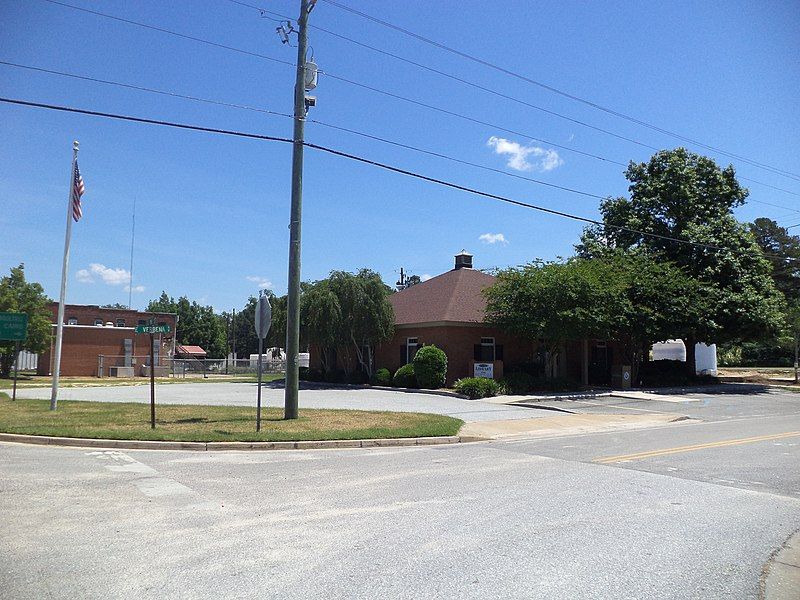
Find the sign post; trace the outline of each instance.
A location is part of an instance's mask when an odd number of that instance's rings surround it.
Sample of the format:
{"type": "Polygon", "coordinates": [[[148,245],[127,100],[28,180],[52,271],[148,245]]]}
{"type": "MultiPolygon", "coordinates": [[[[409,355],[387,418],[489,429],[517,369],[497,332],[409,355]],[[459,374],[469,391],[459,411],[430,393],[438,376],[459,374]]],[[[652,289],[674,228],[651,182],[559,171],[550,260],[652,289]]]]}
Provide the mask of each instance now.
{"type": "Polygon", "coordinates": [[[20,342],[27,338],[27,333],[28,315],[24,313],[0,312],[0,340],[9,341],[15,341],[13,392],[12,393],[12,401],[15,401],[18,375],[19,362],[20,342]]]}
{"type": "Polygon", "coordinates": [[[148,325],[141,325],[137,326],[135,332],[138,334],[149,334],[150,342],[150,397],[151,429],[155,429],[156,414],[155,409],[155,341],[154,334],[157,333],[165,334],[170,332],[170,327],[167,325],[154,325],[154,319],[150,319],[148,325]]]}
{"type": "Polygon", "coordinates": [[[272,312],[268,297],[263,293],[259,296],[255,314],[255,327],[256,333],[259,339],[258,353],[257,416],[256,431],[259,432],[261,423],[261,397],[263,340],[267,335],[271,326],[271,322],[272,312]]]}

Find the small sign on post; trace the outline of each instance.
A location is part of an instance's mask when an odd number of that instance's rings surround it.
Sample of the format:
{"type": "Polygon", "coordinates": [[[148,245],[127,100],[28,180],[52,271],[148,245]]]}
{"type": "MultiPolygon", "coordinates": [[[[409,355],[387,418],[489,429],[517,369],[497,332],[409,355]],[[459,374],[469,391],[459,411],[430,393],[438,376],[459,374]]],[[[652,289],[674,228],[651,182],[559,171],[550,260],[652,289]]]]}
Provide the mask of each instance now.
{"type": "Polygon", "coordinates": [[[154,319],[151,319],[147,325],[138,325],[134,331],[138,334],[149,334],[150,342],[150,366],[151,416],[151,429],[155,429],[155,367],[155,343],[154,334],[165,334],[170,333],[170,326],[165,324],[161,325],[155,325],[154,319]]]}
{"type": "Polygon", "coordinates": [[[7,341],[15,341],[14,370],[12,401],[15,401],[19,366],[20,342],[27,340],[27,331],[28,317],[27,313],[0,312],[0,340],[7,341]]]}
{"type": "Polygon", "coordinates": [[[260,432],[261,416],[261,394],[263,354],[263,340],[267,335],[271,326],[272,311],[269,299],[265,294],[261,294],[258,299],[255,312],[255,327],[256,333],[259,339],[258,356],[257,411],[257,420],[256,431],[260,432]]]}

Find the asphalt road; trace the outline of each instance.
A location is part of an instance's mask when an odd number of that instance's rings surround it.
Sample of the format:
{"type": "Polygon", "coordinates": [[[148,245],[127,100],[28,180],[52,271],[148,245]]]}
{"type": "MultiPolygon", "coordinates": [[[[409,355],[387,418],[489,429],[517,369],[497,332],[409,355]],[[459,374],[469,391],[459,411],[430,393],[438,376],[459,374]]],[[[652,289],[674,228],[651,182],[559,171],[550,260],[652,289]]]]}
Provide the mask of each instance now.
{"type": "Polygon", "coordinates": [[[198,598],[211,596],[245,598],[689,598],[757,598],[763,564],[800,523],[800,394],[692,396],[688,402],[616,404],[613,398],[599,402],[632,410],[692,411],[698,420],[643,430],[432,447],[270,452],[103,451],[0,443],[0,588],[8,598],[198,598]]]}
{"type": "MultiPolygon", "coordinates": [[[[540,416],[540,411],[479,401],[471,401],[455,397],[390,390],[377,390],[365,388],[336,389],[330,388],[308,387],[301,390],[299,397],[300,408],[324,408],[420,412],[449,415],[467,422],[489,420],[530,418],[540,416]]],[[[256,407],[257,383],[190,383],[186,384],[166,384],[157,387],[157,403],[165,404],[231,405],[256,407]]],[[[149,402],[149,385],[138,386],[78,387],[62,388],[59,392],[59,399],[116,402],[149,402]]],[[[284,389],[281,383],[270,383],[262,386],[262,406],[284,407],[284,389]]],[[[18,388],[17,396],[21,398],[50,399],[50,388],[18,388]]]]}

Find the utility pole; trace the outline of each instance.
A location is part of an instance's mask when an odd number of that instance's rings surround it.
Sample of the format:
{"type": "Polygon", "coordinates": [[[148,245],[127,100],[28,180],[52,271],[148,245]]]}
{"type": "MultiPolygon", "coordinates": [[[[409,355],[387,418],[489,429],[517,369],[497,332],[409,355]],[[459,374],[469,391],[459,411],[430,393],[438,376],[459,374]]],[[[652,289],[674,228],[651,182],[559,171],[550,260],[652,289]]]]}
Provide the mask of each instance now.
{"type": "Polygon", "coordinates": [[[301,232],[304,129],[307,107],[306,89],[314,86],[308,86],[306,76],[307,34],[308,16],[317,0],[301,0],[300,14],[298,20],[298,46],[294,95],[294,119],[290,229],[288,287],[285,396],[285,419],[298,419],[299,371],[299,307],[301,264],[301,232]]]}
{"type": "Polygon", "coordinates": [[[404,269],[402,266],[400,269],[400,276],[399,281],[396,282],[396,286],[399,292],[406,288],[405,287],[406,280],[405,275],[404,269]]]}

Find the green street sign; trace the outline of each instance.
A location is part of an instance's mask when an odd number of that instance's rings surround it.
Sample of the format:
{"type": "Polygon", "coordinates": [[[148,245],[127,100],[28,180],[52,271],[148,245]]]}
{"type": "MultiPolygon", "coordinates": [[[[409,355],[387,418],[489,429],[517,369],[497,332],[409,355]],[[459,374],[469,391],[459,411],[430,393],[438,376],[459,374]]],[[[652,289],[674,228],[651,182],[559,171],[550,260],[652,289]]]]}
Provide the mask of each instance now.
{"type": "Polygon", "coordinates": [[[138,334],[165,334],[170,333],[170,325],[140,325],[136,327],[135,332],[138,334]]]}
{"type": "Polygon", "coordinates": [[[28,315],[24,313],[0,312],[0,340],[15,341],[24,341],[27,336],[28,315]]]}

